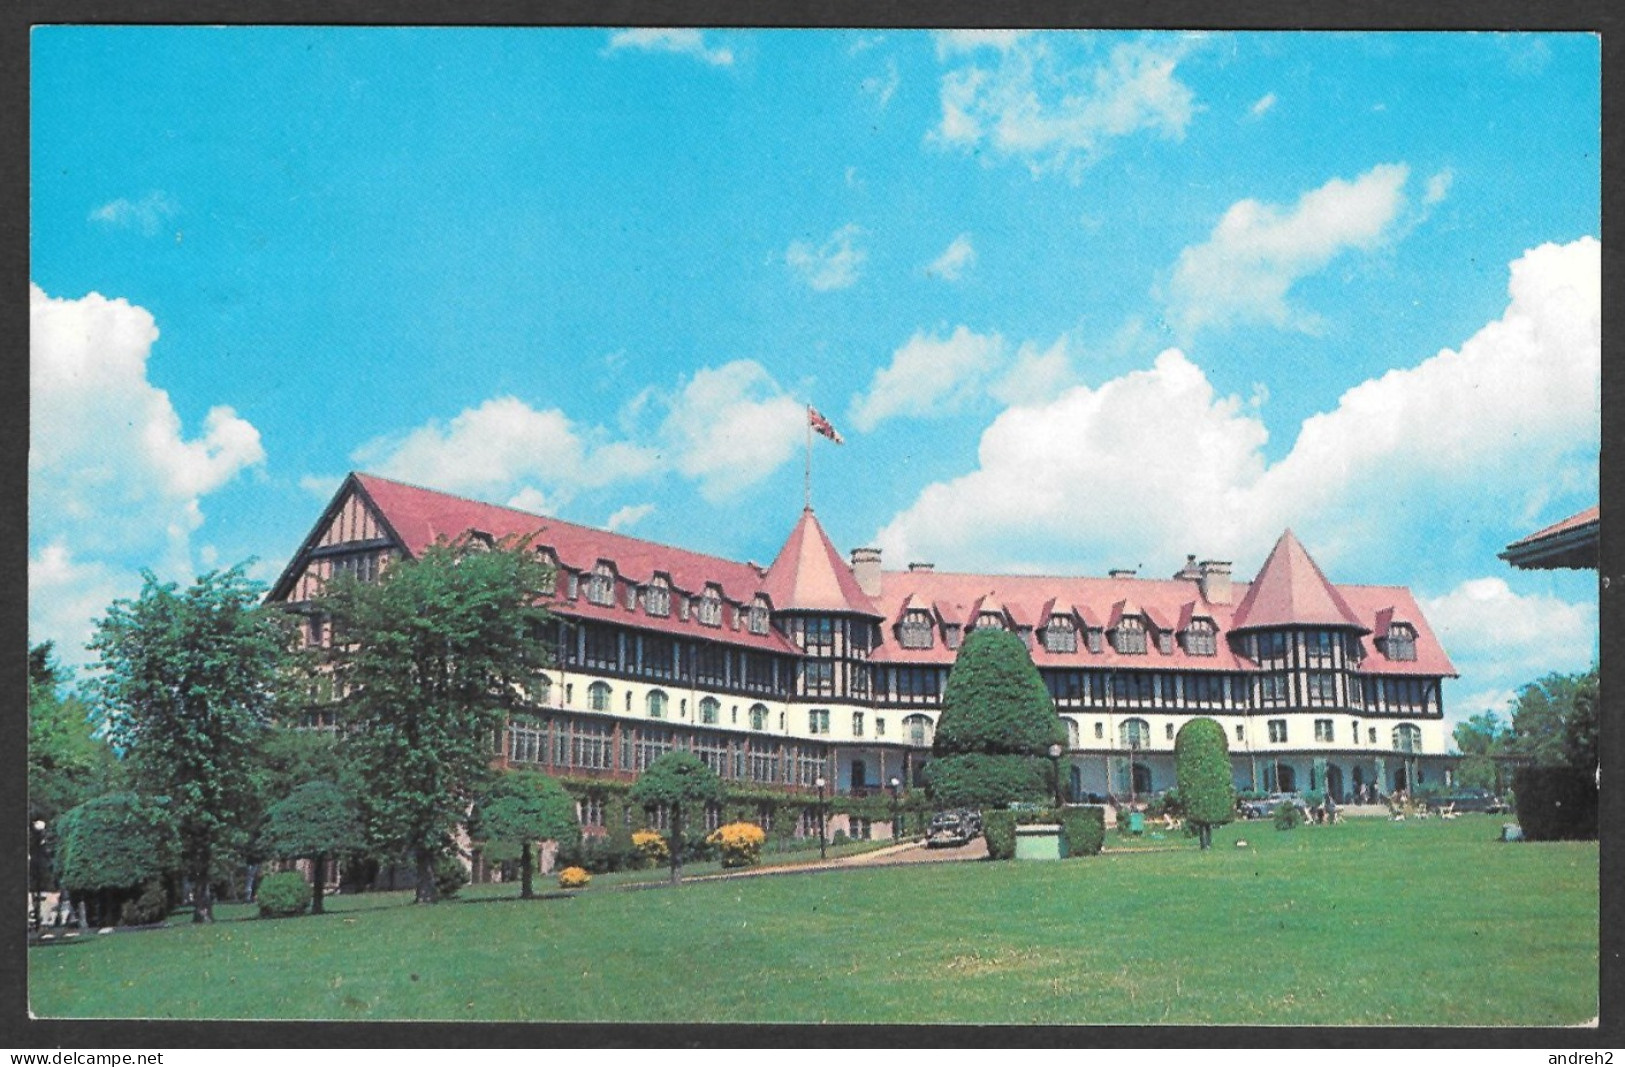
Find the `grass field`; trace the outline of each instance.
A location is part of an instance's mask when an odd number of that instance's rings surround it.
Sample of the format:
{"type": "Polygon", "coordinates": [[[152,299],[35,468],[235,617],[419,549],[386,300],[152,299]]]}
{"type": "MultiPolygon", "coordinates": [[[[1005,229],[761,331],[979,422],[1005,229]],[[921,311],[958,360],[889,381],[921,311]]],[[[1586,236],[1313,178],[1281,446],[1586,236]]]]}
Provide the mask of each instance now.
{"type": "Polygon", "coordinates": [[[1226,827],[1208,855],[1178,837],[1167,846],[1058,863],[948,863],[734,879],[631,892],[598,886],[572,898],[518,901],[512,887],[477,887],[455,902],[415,908],[404,893],[335,898],[326,916],[276,921],[249,920],[126,933],[34,947],[29,953],[31,1010],[43,1017],[1155,1024],[1566,1025],[1598,1015],[1598,849],[1596,843],[1498,843],[1498,819],[1469,816],[1451,822],[1359,820],[1283,833],[1258,823],[1226,827]]]}

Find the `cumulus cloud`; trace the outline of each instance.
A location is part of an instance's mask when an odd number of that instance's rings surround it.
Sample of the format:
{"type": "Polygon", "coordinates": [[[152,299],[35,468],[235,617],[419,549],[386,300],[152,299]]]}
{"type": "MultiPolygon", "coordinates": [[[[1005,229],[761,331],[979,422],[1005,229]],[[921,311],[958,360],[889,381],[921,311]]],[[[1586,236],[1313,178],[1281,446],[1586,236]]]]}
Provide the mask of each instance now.
{"type": "Polygon", "coordinates": [[[927,274],[951,281],[958,281],[967,269],[975,263],[976,253],[970,235],[967,231],[957,236],[942,253],[926,269],[927,274]]]}
{"type": "Polygon", "coordinates": [[[88,219],[114,228],[133,229],[145,236],[155,236],[166,223],[178,213],[178,206],[162,191],[153,191],[134,201],[122,197],[102,205],[90,212],[88,219]]]}
{"type": "Polygon", "coordinates": [[[1571,603],[1549,594],[1518,595],[1502,576],[1470,579],[1440,597],[1423,600],[1421,607],[1435,633],[1455,659],[1494,662],[1499,675],[1526,680],[1551,671],[1583,670],[1594,659],[1598,607],[1593,603],[1571,603]]]}
{"type": "Polygon", "coordinates": [[[629,529],[637,524],[655,510],[655,505],[648,503],[634,505],[626,505],[613,512],[606,521],[605,528],[611,531],[619,531],[629,529]]]}
{"type": "Polygon", "coordinates": [[[929,138],[941,146],[968,151],[986,150],[1025,162],[1035,176],[1062,168],[1074,172],[1097,157],[1111,141],[1143,132],[1181,140],[1196,110],[1194,94],[1176,75],[1177,66],[1193,46],[1195,37],[1149,39],[1117,45],[1098,63],[1073,63],[1062,55],[1070,41],[1063,35],[1025,35],[971,31],[938,36],[938,56],[953,65],[943,76],[940,92],[942,116],[929,138]]]}
{"type": "Polygon", "coordinates": [[[1260,117],[1272,110],[1278,101],[1275,93],[1271,92],[1264,95],[1251,106],[1249,113],[1254,118],[1260,117]]]}
{"type": "Polygon", "coordinates": [[[1170,317],[1188,336],[1203,327],[1265,321],[1283,328],[1314,330],[1318,322],[1312,314],[1290,307],[1286,296],[1295,282],[1319,271],[1345,250],[1372,251],[1394,238],[1406,203],[1404,190],[1410,170],[1403,164],[1380,164],[1352,181],[1334,179],[1302,196],[1291,209],[1247,199],[1230,206],[1206,241],[1182,251],[1167,289],[1170,317]]]}
{"type": "Polygon", "coordinates": [[[1507,541],[1525,532],[1515,517],[1565,469],[1594,465],[1600,438],[1600,244],[1588,238],[1530,250],[1512,264],[1507,311],[1461,345],[1347,390],[1333,410],[1306,419],[1289,453],[1272,465],[1263,456],[1267,430],[1256,408],[1238,397],[1219,395],[1200,368],[1180,350],[1164,351],[1150,368],[1008,408],[983,432],[975,471],[929,486],[873,539],[894,559],[933,559],[947,567],[997,569],[1020,564],[1077,572],[1136,562],[1173,567],[1190,551],[1235,560],[1240,574],[1258,565],[1283,528],[1291,525],[1335,579],[1340,565],[1359,581],[1401,580],[1417,568],[1393,575],[1395,546],[1413,545],[1420,560],[1455,537],[1489,528],[1507,541]],[[1023,561],[1009,559],[1011,545],[1022,545],[1023,561]]]}
{"type": "MultiPolygon", "coordinates": [[[[85,589],[105,590],[112,574],[132,572],[119,561],[134,559],[165,574],[188,578],[193,567],[191,536],[205,520],[201,500],[265,458],[258,430],[225,405],[208,410],[199,434],[188,437],[167,393],[150,382],[148,362],[160,333],[151,314],[141,307],[93,293],[80,299],[55,298],[30,285],[30,381],[29,538],[38,554],[31,558],[30,626],[43,628],[65,604],[78,604],[85,589]]],[[[56,637],[71,655],[70,638],[39,629],[40,639],[56,637]]]]}
{"type": "Polygon", "coordinates": [[[1040,404],[1052,399],[1077,383],[1067,340],[1064,336],[1044,351],[1031,342],[1023,344],[1001,379],[990,385],[988,392],[995,399],[1007,405],[1027,405],[1040,404]]]}
{"type": "Polygon", "coordinates": [[[715,502],[759,482],[792,458],[804,434],[806,418],[803,404],[785,394],[764,368],[754,361],[740,360],[715,368],[702,368],[665,401],[668,411],[658,431],[677,472],[698,482],[702,496],[715,502]]]}
{"type": "Polygon", "coordinates": [[[866,392],[854,397],[850,417],[859,430],[868,431],[887,419],[900,416],[921,417],[949,413],[974,396],[990,374],[1004,359],[1005,342],[999,335],[981,335],[961,325],[946,339],[917,332],[905,345],[895,351],[890,364],[876,371],[866,392]]]}
{"type": "Polygon", "coordinates": [[[616,31],[611,34],[608,46],[609,53],[626,50],[678,54],[692,57],[716,66],[730,66],[734,61],[733,53],[727,47],[707,47],[703,33],[697,29],[673,29],[636,28],[616,31]]]}
{"type": "Polygon", "coordinates": [[[813,290],[826,291],[848,288],[857,281],[862,266],[866,259],[866,252],[855,244],[864,231],[855,224],[848,224],[836,230],[824,244],[816,248],[804,241],[793,241],[785,253],[786,262],[813,290]]]}
{"type": "Polygon", "coordinates": [[[875,100],[878,107],[884,109],[889,103],[901,83],[900,73],[895,61],[888,58],[885,75],[873,75],[862,80],[860,84],[861,91],[875,100]]]}
{"type": "Polygon", "coordinates": [[[1426,183],[1423,200],[1424,204],[1431,205],[1439,203],[1447,196],[1453,181],[1453,171],[1446,169],[1431,176],[1426,183]]]}

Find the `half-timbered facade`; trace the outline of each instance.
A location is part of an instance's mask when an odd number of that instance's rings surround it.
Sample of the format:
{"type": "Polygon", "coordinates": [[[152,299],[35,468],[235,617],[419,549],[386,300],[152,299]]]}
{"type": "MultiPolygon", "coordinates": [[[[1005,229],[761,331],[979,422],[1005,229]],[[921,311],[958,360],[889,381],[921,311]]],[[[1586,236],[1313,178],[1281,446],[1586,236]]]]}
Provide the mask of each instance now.
{"type": "MultiPolygon", "coordinates": [[[[1332,585],[1289,530],[1251,582],[1233,581],[1228,562],[1189,560],[1172,578],[1015,576],[939,572],[925,563],[885,571],[879,551],[860,547],[843,559],[807,508],[771,565],[764,568],[361,474],[350,475],[272,590],[270,599],[305,613],[308,642],[330,639],[309,604],[334,572],[372,578],[396,559],[414,557],[440,538],[523,538],[555,568],[550,585],[537,591],[552,609],[554,661],[536,707],[512,717],[495,758],[509,764],[580,776],[632,777],[674,746],[694,751],[728,781],[807,791],[822,777],[836,793],[861,793],[916,781],[929,753],[947,675],[967,631],[997,625],[1023,638],[1067,728],[1064,784],[1075,799],[1148,793],[1173,786],[1173,745],[1179,726],[1194,716],[1212,716],[1226,729],[1238,788],[1326,789],[1343,798],[1374,784],[1382,793],[1442,780],[1448,761],[1440,682],[1455,672],[1408,590],[1398,586],[1332,585]]],[[[313,708],[311,726],[331,721],[313,708]]]]}

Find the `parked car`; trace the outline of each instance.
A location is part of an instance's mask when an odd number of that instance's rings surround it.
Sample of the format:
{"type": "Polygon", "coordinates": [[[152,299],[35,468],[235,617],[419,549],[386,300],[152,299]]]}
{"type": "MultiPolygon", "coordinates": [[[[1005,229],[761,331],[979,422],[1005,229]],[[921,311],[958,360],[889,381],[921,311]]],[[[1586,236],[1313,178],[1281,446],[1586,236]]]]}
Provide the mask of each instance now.
{"type": "Polygon", "coordinates": [[[935,813],[927,827],[926,840],[927,847],[960,846],[967,843],[981,832],[980,814],[959,810],[947,810],[935,813]]]}
{"type": "Polygon", "coordinates": [[[1460,790],[1451,794],[1434,797],[1428,803],[1430,810],[1437,811],[1502,813],[1510,810],[1503,800],[1489,790],[1480,788],[1460,790]]]}
{"type": "Polygon", "coordinates": [[[1277,808],[1284,803],[1290,803],[1307,813],[1309,807],[1300,794],[1295,792],[1285,793],[1278,792],[1269,794],[1261,799],[1247,800],[1241,801],[1241,814],[1248,819],[1267,818],[1273,816],[1277,808]]]}

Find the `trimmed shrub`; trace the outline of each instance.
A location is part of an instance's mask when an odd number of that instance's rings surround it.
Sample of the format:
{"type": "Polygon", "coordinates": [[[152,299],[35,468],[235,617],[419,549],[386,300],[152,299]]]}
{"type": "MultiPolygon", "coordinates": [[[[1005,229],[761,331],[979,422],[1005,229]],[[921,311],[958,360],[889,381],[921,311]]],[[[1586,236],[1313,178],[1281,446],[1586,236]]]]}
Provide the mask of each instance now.
{"type": "Polygon", "coordinates": [[[987,844],[989,860],[1008,860],[1014,858],[1016,846],[1017,813],[1010,811],[991,811],[984,814],[983,834],[987,844]]]}
{"type": "Polygon", "coordinates": [[[1072,856],[1095,855],[1101,851],[1105,838],[1104,809],[1096,806],[1070,807],[1061,809],[1060,820],[1067,843],[1068,854],[1072,856]]]}
{"type": "Polygon", "coordinates": [[[1274,814],[1274,825],[1277,830],[1292,830],[1304,824],[1305,816],[1302,810],[1295,804],[1283,802],[1276,807],[1274,814]]]}
{"type": "Polygon", "coordinates": [[[282,918],[303,915],[309,908],[313,898],[313,892],[303,875],[296,871],[287,871],[268,876],[259,883],[255,894],[261,918],[282,918]]]}
{"type": "Polygon", "coordinates": [[[1598,838],[1598,790],[1593,770],[1554,766],[1519,767],[1513,775],[1518,823],[1526,840],[1536,841],[1594,839],[1598,838]]]}
{"type": "Polygon", "coordinates": [[[1228,741],[1223,727],[1211,718],[1201,717],[1189,720],[1179,729],[1175,740],[1178,793],[1187,821],[1197,826],[1202,848],[1210,847],[1212,828],[1232,821],[1235,816],[1236,798],[1228,749],[1228,741]]]}
{"type": "Polygon", "coordinates": [[[455,855],[441,854],[435,858],[433,870],[437,894],[440,899],[448,899],[454,897],[469,880],[469,872],[455,855]]]}
{"type": "Polygon", "coordinates": [[[749,822],[735,822],[720,827],[705,839],[720,853],[722,865],[726,868],[753,866],[759,862],[761,851],[766,839],[765,833],[759,826],[749,822]]]}
{"type": "Polygon", "coordinates": [[[662,865],[670,860],[670,852],[666,840],[657,830],[640,830],[631,835],[632,846],[641,858],[643,866],[652,867],[662,865]]]}
{"type": "Polygon", "coordinates": [[[831,844],[837,846],[845,844],[848,840],[848,836],[845,830],[837,829],[831,836],[831,844]]]}
{"type": "Polygon", "coordinates": [[[1053,795],[1049,785],[1050,769],[1048,759],[1021,755],[995,755],[973,753],[935,757],[927,764],[923,772],[927,788],[934,803],[941,808],[992,808],[1016,801],[1034,801],[1048,799],[1053,795]]]}
{"type": "Polygon", "coordinates": [[[576,866],[564,868],[559,874],[558,881],[560,888],[567,889],[585,888],[591,881],[591,874],[583,868],[576,866]]]}
{"type": "Polygon", "coordinates": [[[170,902],[168,894],[161,880],[154,880],[147,883],[138,897],[123,904],[120,916],[120,925],[151,925],[163,922],[170,912],[170,902]]]}

